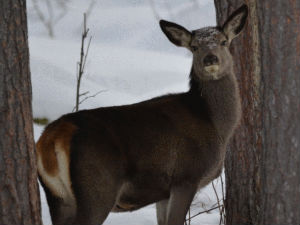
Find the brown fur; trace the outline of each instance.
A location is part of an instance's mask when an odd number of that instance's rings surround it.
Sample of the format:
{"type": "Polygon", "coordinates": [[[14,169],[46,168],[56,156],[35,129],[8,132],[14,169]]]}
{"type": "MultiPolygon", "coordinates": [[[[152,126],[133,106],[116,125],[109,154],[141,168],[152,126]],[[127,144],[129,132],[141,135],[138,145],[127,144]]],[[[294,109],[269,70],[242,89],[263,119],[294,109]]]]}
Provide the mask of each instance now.
{"type": "Polygon", "coordinates": [[[60,144],[62,148],[65,152],[68,157],[70,154],[70,145],[72,136],[76,129],[76,127],[74,124],[67,122],[60,122],[51,124],[45,131],[38,141],[36,145],[37,149],[37,154],[42,160],[44,168],[49,175],[55,176],[58,172],[58,167],[56,155],[55,150],[55,144],[60,144]]]}
{"type": "Polygon", "coordinates": [[[236,127],[240,118],[240,99],[235,76],[233,70],[233,62],[228,48],[230,43],[221,45],[228,35],[223,30],[231,32],[231,39],[238,35],[234,31],[235,26],[243,27],[247,13],[247,7],[243,6],[224,24],[231,29],[215,28],[205,28],[190,32],[178,25],[161,20],[162,29],[173,43],[180,46],[184,46],[193,51],[194,59],[190,77],[190,90],[186,93],[163,96],[139,103],[131,105],[93,109],[65,115],[47,127],[38,143],[38,156],[46,172],[39,168],[39,174],[43,180],[49,176],[54,176],[54,180],[48,179],[50,186],[46,182],[42,182],[46,192],[52,219],[54,225],[63,224],[102,224],[109,212],[118,212],[135,210],[152,203],[157,203],[157,213],[159,225],[183,225],[186,213],[197,190],[205,186],[220,174],[225,156],[226,146],[236,127]],[[206,56],[214,54],[218,58],[216,70],[211,73],[204,69],[208,62],[206,56]]]}

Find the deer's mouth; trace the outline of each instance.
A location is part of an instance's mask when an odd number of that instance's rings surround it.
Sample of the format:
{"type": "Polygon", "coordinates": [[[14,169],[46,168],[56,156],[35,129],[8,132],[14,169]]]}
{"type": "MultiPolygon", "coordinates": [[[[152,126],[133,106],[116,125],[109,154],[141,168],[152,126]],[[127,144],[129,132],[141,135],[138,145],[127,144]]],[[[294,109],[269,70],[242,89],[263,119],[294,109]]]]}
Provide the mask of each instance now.
{"type": "Polygon", "coordinates": [[[219,70],[219,65],[218,65],[214,64],[216,65],[212,65],[206,66],[205,65],[204,70],[210,74],[215,75],[219,70]]]}

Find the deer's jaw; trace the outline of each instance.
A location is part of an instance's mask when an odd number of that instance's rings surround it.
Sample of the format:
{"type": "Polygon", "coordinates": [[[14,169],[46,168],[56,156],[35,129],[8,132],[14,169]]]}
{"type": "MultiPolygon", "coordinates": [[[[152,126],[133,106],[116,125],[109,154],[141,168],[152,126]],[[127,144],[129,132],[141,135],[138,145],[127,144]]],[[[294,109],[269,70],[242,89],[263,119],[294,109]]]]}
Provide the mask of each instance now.
{"type": "Polygon", "coordinates": [[[211,75],[213,79],[217,79],[218,78],[217,75],[219,71],[219,65],[209,65],[211,66],[206,66],[205,65],[204,70],[211,75]]]}

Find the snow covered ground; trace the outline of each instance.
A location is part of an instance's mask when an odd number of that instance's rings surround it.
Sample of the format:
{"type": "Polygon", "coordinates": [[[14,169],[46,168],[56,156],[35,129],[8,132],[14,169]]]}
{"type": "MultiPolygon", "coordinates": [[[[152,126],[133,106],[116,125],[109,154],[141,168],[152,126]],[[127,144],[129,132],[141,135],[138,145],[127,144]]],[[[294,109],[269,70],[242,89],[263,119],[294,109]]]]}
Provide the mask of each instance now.
{"type": "MultiPolygon", "coordinates": [[[[88,25],[92,37],[92,41],[87,63],[86,72],[82,81],[82,92],[88,91],[92,94],[102,91],[99,95],[84,102],[79,108],[84,109],[106,106],[134,103],[156,96],[168,93],[180,92],[188,90],[188,76],[191,64],[191,56],[185,49],[179,48],[171,44],[160,30],[149,1],[135,0],[96,1],[88,20],[88,25]]],[[[53,120],[64,114],[72,111],[75,102],[76,64],[79,58],[82,18],[82,14],[88,9],[88,0],[69,0],[65,16],[54,27],[55,38],[49,38],[47,31],[37,16],[32,0],[28,0],[29,39],[33,95],[33,109],[34,117],[44,117],[53,120]]],[[[176,0],[168,0],[164,1],[157,1],[154,8],[159,17],[179,23],[190,29],[195,29],[205,26],[215,24],[215,14],[213,1],[209,0],[188,1],[176,0]]],[[[156,224],[155,205],[151,205],[138,211],[130,213],[110,214],[104,225],[151,225],[156,224]]],[[[194,201],[191,215],[210,208],[217,202],[212,186],[208,185],[197,196],[194,201]]],[[[192,219],[192,224],[219,224],[219,214],[218,209],[192,219]]],[[[43,220],[45,225],[50,225],[51,221],[43,191],[41,190],[43,220]]],[[[43,130],[43,126],[34,125],[36,141],[43,130]]],[[[221,187],[219,181],[216,189],[221,197],[221,187]]],[[[47,10],[43,7],[41,11],[47,15],[47,10]]],[[[54,11],[54,17],[58,12],[54,11]]]]}

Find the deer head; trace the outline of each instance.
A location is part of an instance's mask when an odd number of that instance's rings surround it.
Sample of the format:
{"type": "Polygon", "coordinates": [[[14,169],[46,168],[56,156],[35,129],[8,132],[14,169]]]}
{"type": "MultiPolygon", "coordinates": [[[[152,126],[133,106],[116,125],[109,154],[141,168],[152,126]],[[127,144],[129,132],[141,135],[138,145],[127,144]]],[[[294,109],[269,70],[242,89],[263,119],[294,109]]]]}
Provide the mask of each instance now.
{"type": "Polygon", "coordinates": [[[248,11],[248,7],[244,4],[230,16],[222,27],[207,27],[196,30],[190,31],[179,25],[174,23],[163,20],[160,21],[160,25],[162,30],[171,42],[178,46],[185,47],[191,51],[193,55],[193,65],[194,75],[196,79],[207,80],[217,80],[227,74],[226,72],[232,68],[232,57],[229,50],[229,47],[233,39],[240,34],[246,22],[248,11]]]}

